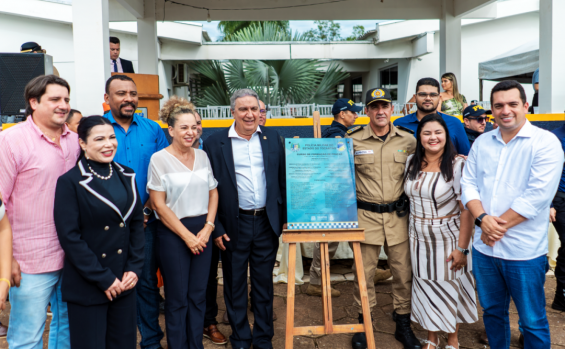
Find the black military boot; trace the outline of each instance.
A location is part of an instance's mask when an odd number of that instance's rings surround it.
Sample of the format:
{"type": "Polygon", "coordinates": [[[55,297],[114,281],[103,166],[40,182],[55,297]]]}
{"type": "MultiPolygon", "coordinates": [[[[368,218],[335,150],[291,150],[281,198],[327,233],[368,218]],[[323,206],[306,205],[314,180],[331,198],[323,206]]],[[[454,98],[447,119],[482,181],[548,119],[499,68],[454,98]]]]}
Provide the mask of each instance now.
{"type": "MultiPolygon", "coordinates": [[[[367,342],[366,335],[363,331],[359,333],[355,333],[355,334],[352,339],[352,348],[355,349],[366,349],[367,347],[367,342]]],[[[363,314],[359,314],[358,319],[359,324],[363,324],[364,322],[363,318],[363,314]]]]}
{"type": "Polygon", "coordinates": [[[552,304],[552,308],[559,311],[565,311],[565,285],[564,285],[558,281],[557,281],[555,298],[552,304]]]}
{"type": "Polygon", "coordinates": [[[405,349],[421,349],[422,347],[420,341],[416,337],[413,332],[411,326],[410,318],[410,314],[402,314],[404,315],[397,314],[395,310],[393,313],[393,319],[396,323],[395,339],[401,343],[402,343],[405,349]]]}

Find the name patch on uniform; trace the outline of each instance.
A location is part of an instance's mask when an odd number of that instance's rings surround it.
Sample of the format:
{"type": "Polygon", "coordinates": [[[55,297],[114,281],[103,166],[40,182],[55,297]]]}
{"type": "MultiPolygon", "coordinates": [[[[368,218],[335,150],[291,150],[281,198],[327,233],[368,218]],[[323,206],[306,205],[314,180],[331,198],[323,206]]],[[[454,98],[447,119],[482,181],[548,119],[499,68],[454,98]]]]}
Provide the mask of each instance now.
{"type": "Polygon", "coordinates": [[[355,156],[360,155],[372,154],[374,153],[373,150],[358,150],[360,151],[355,151],[355,156]]]}

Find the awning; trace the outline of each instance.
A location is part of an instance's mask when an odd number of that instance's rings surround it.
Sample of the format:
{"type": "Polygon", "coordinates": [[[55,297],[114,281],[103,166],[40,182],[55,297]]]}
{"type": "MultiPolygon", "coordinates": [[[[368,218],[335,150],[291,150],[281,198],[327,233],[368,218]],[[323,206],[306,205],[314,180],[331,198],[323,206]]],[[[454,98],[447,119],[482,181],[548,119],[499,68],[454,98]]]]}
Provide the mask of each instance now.
{"type": "Polygon", "coordinates": [[[533,73],[539,66],[539,40],[535,39],[489,60],[484,62],[479,63],[479,79],[498,81],[510,79],[516,80],[522,83],[531,83],[533,73]]]}

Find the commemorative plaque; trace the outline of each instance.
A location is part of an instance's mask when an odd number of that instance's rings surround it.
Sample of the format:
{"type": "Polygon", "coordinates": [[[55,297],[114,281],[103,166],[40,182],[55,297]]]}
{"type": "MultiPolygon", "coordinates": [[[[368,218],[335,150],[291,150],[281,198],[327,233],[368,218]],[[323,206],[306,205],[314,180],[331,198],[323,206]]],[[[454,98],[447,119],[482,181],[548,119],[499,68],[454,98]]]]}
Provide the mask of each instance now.
{"type": "Polygon", "coordinates": [[[351,139],[331,138],[323,139],[319,138],[285,139],[286,165],[288,230],[351,229],[358,228],[354,167],[353,144],[351,139]]]}

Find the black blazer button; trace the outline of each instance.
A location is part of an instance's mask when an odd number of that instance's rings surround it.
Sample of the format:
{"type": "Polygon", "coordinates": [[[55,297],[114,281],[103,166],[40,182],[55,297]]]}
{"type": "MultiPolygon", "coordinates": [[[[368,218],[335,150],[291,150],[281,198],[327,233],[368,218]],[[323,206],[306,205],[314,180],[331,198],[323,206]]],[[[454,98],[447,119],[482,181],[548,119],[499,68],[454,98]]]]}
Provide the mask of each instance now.
{"type": "Polygon", "coordinates": [[[108,231],[109,230],[109,226],[105,226],[104,230],[108,231]]]}
{"type": "Polygon", "coordinates": [[[122,249],[120,249],[116,252],[119,254],[122,254],[122,249]]]}
{"type": "Polygon", "coordinates": [[[119,227],[120,226],[122,229],[124,227],[124,223],[120,223],[119,227]]]}
{"type": "Polygon", "coordinates": [[[104,252],[101,256],[102,258],[106,258],[106,254],[104,252]]]}

